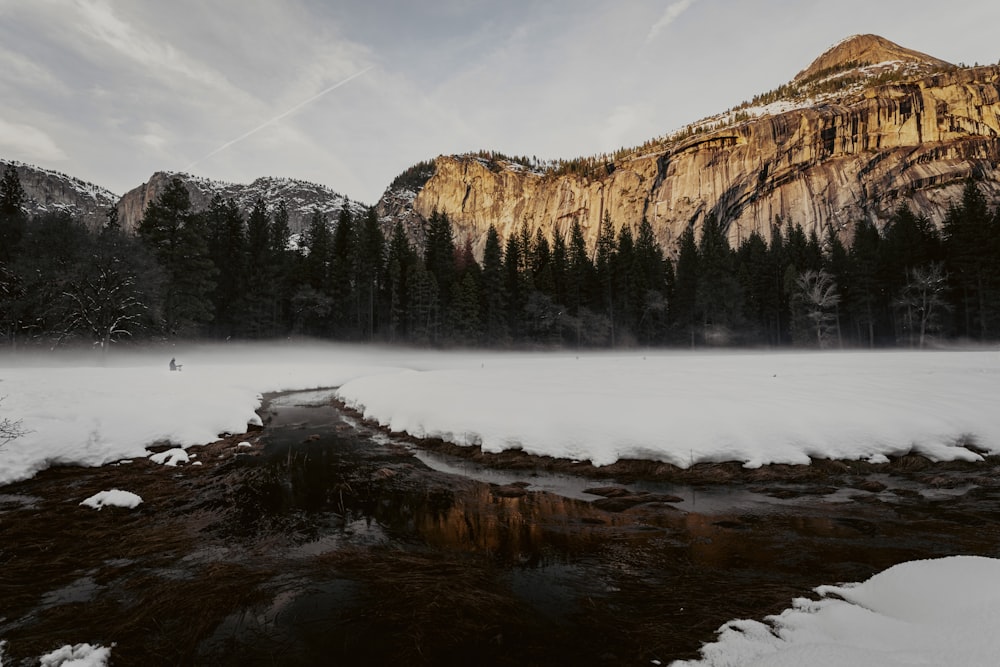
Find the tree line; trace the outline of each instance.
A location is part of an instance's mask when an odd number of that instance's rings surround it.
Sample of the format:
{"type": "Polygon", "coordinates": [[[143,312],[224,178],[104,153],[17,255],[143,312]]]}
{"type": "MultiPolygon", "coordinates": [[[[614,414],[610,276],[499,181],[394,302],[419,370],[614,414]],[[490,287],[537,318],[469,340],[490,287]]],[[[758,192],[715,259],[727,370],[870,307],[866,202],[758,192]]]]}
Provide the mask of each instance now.
{"type": "Polygon", "coordinates": [[[114,342],[178,338],[269,339],[298,335],[341,340],[467,346],[795,345],[819,347],[924,346],[935,340],[991,341],[1000,338],[1000,211],[992,210],[972,180],[949,210],[941,230],[902,204],[881,231],[864,219],[856,224],[849,248],[832,229],[823,239],[797,225],[776,220],[767,239],[755,231],[733,248],[722,225],[709,218],[698,235],[690,225],[681,237],[675,258],[667,258],[646,218],[616,229],[606,214],[592,248],[577,221],[564,233],[530,232],[526,224],[505,239],[491,226],[479,261],[469,243],[458,245],[447,213],[435,211],[426,222],[424,248],[414,247],[400,222],[385,234],[373,210],[357,216],[344,207],[334,222],[316,210],[302,235],[293,239],[284,202],[258,201],[245,216],[233,201],[215,197],[205,211],[194,211],[182,180],[176,178],[148,207],[134,235],[122,230],[113,212],[102,230],[91,232],[65,212],[51,212],[28,218],[16,172],[9,168],[0,182],[0,331],[9,346],[84,343],[106,348],[114,342]]]}

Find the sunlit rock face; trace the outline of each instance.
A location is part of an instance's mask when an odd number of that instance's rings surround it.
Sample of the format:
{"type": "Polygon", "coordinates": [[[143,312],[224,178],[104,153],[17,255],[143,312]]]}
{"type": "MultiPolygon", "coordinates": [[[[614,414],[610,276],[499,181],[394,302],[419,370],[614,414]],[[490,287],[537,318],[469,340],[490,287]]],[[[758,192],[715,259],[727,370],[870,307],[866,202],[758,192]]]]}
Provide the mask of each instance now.
{"type": "Polygon", "coordinates": [[[460,244],[469,238],[480,258],[488,228],[492,223],[505,239],[526,224],[532,234],[538,228],[565,233],[576,219],[593,248],[601,219],[609,215],[615,228],[649,219],[663,247],[672,252],[680,235],[691,224],[698,233],[707,216],[718,216],[734,245],[756,230],[767,240],[776,221],[796,223],[824,238],[831,228],[849,243],[854,225],[864,218],[881,227],[901,201],[940,225],[950,202],[957,201],[965,179],[975,175],[987,197],[1000,196],[1000,67],[956,67],[869,34],[848,39],[827,51],[789,85],[789,91],[766,104],[748,104],[697,124],[689,131],[656,141],[581,173],[562,173],[479,156],[442,156],[436,160],[434,173],[407,206],[395,206],[399,213],[427,218],[435,209],[447,213],[454,224],[460,244]]]}

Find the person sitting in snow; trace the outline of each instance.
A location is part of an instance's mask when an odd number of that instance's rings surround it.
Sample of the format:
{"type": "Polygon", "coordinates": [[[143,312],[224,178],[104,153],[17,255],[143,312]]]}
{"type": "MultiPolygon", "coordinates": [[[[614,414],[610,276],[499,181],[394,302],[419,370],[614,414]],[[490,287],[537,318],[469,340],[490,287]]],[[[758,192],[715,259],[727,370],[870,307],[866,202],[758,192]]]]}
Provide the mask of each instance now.
{"type": "Polygon", "coordinates": [[[178,364],[176,364],[176,360],[173,357],[170,361],[169,365],[170,371],[180,371],[182,366],[178,364]]]}

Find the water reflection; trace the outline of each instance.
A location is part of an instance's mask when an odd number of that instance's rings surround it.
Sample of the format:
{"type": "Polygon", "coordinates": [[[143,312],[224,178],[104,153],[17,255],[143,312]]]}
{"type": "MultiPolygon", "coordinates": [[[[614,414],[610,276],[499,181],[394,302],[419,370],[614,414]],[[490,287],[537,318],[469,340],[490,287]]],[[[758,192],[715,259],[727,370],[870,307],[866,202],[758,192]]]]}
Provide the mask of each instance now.
{"type": "MultiPolygon", "coordinates": [[[[841,487],[819,495],[788,497],[780,484],[755,491],[742,486],[690,487],[650,483],[628,485],[634,491],[681,496],[683,502],[642,504],[623,511],[604,511],[592,503],[598,497],[585,492],[595,482],[566,476],[490,470],[469,462],[421,451],[343,419],[337,410],[313,396],[272,403],[264,456],[247,462],[246,481],[238,490],[244,531],[283,531],[292,541],[282,552],[291,561],[268,606],[247,617],[232,617],[210,642],[213,659],[235,635],[258,653],[269,646],[288,665],[290,646],[302,651],[304,665],[338,654],[351,663],[377,664],[393,652],[386,638],[438,636],[443,646],[472,637],[480,664],[523,664],[525,660],[482,661],[509,649],[495,638],[523,635],[520,659],[546,646],[558,646],[560,662],[590,663],[595,655],[610,655],[608,665],[690,657],[724,621],[777,611],[818,584],[860,580],[901,561],[954,553],[997,554],[1000,531],[973,531],[915,490],[911,497],[841,487]],[[434,634],[471,618],[476,627],[444,638],[434,634]],[[540,642],[530,634],[536,627],[546,637],[540,642]],[[503,630],[514,618],[522,625],[503,630]]],[[[996,510],[995,496],[975,505],[978,519],[996,510]]],[[[886,479],[885,487],[900,487],[900,481],[886,479]]]]}

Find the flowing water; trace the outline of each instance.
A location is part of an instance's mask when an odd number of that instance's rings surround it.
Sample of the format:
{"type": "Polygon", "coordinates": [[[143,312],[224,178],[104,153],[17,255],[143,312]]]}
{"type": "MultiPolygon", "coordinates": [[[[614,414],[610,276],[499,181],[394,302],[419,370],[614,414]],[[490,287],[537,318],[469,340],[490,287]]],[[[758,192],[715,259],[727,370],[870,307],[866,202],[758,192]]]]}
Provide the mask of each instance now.
{"type": "Polygon", "coordinates": [[[305,406],[292,400],[274,408],[268,431],[268,456],[283,482],[282,511],[304,510],[324,527],[293,548],[298,555],[336,560],[331,576],[298,593],[294,584],[255,623],[273,616],[279,633],[308,660],[318,647],[327,652],[332,635],[348,660],[376,661],[384,656],[376,646],[349,641],[349,633],[304,633],[286,619],[307,617],[306,626],[345,627],[346,618],[379,609],[393,622],[363,629],[362,637],[402,632],[414,635],[413,655],[459,662],[472,653],[481,664],[645,664],[691,656],[728,619],[773,614],[818,584],[860,580],[901,561],[954,554],[1000,555],[998,491],[960,482],[929,489],[912,480],[875,476],[883,489],[875,493],[837,487],[790,494],[738,486],[687,486],[650,482],[628,484],[629,489],[678,498],[675,502],[652,502],[619,513],[595,509],[593,487],[609,485],[569,475],[490,469],[464,459],[430,452],[371,430],[327,404],[305,406]],[[368,571],[341,562],[336,551],[359,551],[380,564],[373,571],[392,585],[373,587],[368,571]],[[453,610],[416,619],[411,628],[396,612],[433,601],[453,610]],[[480,635],[455,638],[443,629],[422,626],[477,618],[480,635]],[[361,468],[375,469],[393,484],[366,484],[361,468]],[[456,567],[465,571],[474,588],[455,590],[456,567]],[[406,580],[410,566],[422,585],[410,586],[406,580]],[[398,460],[400,448],[417,460],[398,460]],[[479,597],[493,601],[490,607],[480,608],[479,597]],[[304,433],[320,437],[303,444],[304,433]],[[332,512],[335,522],[317,518],[332,512]]]}

